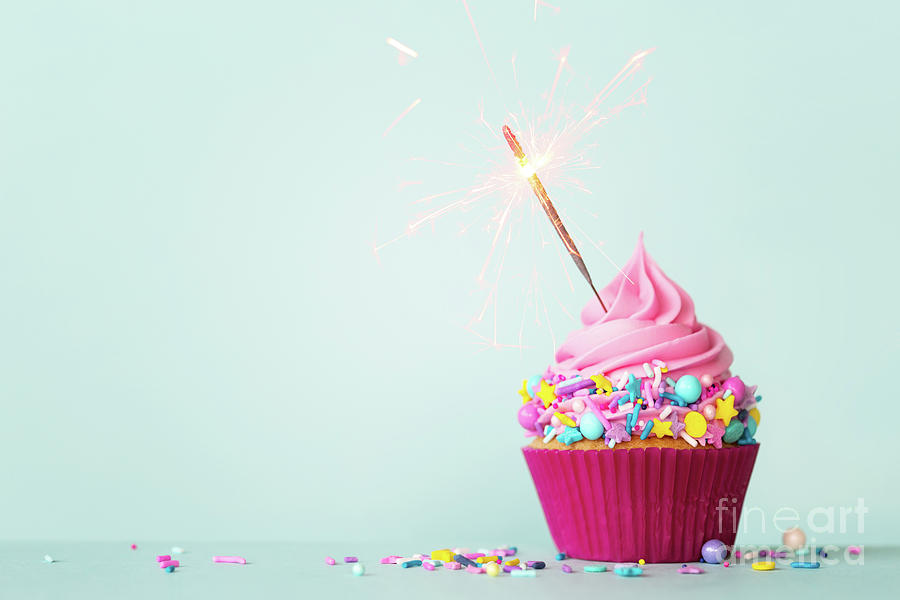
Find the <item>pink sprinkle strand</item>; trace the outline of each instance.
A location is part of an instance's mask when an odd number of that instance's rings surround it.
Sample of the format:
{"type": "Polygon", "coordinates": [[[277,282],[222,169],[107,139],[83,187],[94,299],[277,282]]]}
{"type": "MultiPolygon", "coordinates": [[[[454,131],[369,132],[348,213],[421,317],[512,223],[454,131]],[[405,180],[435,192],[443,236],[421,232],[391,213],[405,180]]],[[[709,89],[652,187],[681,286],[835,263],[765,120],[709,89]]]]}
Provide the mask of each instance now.
{"type": "Polygon", "coordinates": [[[213,556],[213,563],[223,563],[242,564],[246,564],[246,559],[242,557],[236,556],[213,556]]]}
{"type": "Polygon", "coordinates": [[[159,555],[156,557],[156,561],[159,562],[171,560],[171,556],[169,555],[159,555]]]}
{"type": "Polygon", "coordinates": [[[336,560],[333,558],[329,556],[325,558],[325,563],[328,565],[334,565],[336,564],[336,560]]]}
{"type": "Polygon", "coordinates": [[[422,567],[426,570],[430,571],[434,571],[435,567],[432,563],[428,562],[423,562],[422,567]]]}
{"type": "Polygon", "coordinates": [[[181,566],[178,560],[166,560],[164,561],[160,561],[159,563],[159,567],[163,569],[170,566],[175,567],[181,566]]]}

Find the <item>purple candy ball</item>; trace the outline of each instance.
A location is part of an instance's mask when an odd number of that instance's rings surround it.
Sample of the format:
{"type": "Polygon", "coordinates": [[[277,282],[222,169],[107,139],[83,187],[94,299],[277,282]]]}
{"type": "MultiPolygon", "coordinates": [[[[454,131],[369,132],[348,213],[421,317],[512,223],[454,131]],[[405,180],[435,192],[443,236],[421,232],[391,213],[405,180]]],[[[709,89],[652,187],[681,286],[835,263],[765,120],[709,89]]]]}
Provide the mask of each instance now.
{"type": "Polygon", "coordinates": [[[725,380],[723,387],[727,390],[731,390],[737,402],[743,399],[745,392],[745,385],[739,377],[735,376],[725,380]]]}
{"type": "Polygon", "coordinates": [[[723,542],[715,538],[704,543],[701,550],[701,554],[704,561],[711,564],[718,564],[723,562],[727,555],[727,548],[723,542]]]}
{"type": "Polygon", "coordinates": [[[539,413],[537,408],[534,403],[530,402],[522,405],[518,412],[518,421],[523,428],[530,431],[534,429],[536,421],[539,417],[539,413]]]}

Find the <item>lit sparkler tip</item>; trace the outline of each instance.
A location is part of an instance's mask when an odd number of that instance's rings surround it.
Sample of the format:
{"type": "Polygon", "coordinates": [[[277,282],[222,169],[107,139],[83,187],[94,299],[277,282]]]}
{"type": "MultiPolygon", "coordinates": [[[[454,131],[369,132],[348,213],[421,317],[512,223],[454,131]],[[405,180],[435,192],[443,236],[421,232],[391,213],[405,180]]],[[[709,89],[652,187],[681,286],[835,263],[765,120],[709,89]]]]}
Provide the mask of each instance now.
{"type": "MultiPolygon", "coordinates": [[[[570,256],[596,296],[603,310],[607,313],[607,309],[593,283],[585,263],[571,236],[567,231],[564,225],[539,178],[532,168],[528,173],[528,180],[532,189],[570,256]]],[[[527,165],[527,159],[516,137],[508,125],[504,125],[501,130],[510,148],[515,155],[520,165],[524,169],[527,165]]]]}
{"type": "Polygon", "coordinates": [[[502,129],[503,135],[516,158],[521,161],[525,156],[524,152],[514,133],[513,133],[508,125],[504,125],[502,129]]]}

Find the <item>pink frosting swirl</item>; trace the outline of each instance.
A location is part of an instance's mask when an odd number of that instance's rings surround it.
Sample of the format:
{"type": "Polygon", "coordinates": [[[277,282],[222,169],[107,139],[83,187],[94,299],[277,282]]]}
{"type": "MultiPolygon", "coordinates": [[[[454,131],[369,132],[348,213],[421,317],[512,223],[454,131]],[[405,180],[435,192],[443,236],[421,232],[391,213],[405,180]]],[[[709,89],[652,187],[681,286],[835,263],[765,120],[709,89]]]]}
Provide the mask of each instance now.
{"type": "Polygon", "coordinates": [[[696,319],[693,302],[686,292],[666,276],[645,251],[642,233],[633,254],[623,271],[631,280],[620,273],[600,292],[610,310],[605,314],[598,302],[590,302],[582,312],[583,328],[570,334],[556,354],[557,364],[550,369],[568,376],[579,373],[586,377],[602,372],[612,380],[630,372],[643,377],[643,363],[651,363],[655,359],[664,361],[669,369],[667,375],[675,379],[686,373],[699,378],[706,373],[717,380],[728,377],[733,355],[719,334],[696,319]]]}

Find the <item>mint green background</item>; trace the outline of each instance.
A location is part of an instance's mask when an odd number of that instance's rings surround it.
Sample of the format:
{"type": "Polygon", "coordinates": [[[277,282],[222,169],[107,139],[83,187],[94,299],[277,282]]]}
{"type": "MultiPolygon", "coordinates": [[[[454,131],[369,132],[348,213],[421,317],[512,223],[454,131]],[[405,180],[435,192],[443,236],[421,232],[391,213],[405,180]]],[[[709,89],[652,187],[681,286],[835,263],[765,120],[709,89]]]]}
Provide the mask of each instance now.
{"type": "MultiPolygon", "coordinates": [[[[415,190],[397,190],[400,180],[423,178],[425,194],[461,185],[453,169],[423,169],[407,161],[410,156],[453,157],[478,129],[478,102],[499,122],[501,104],[460,3],[19,2],[0,7],[0,373],[3,539],[268,539],[410,543],[423,546],[550,542],[518,447],[523,439],[515,420],[520,379],[545,368],[553,350],[547,328],[528,323],[529,350],[480,350],[462,326],[478,309],[477,275],[489,237],[477,232],[460,239],[456,216],[373,257],[371,243],[404,229],[415,190]],[[420,59],[399,67],[387,35],[420,51],[420,59]],[[385,138],[381,132],[418,96],[423,102],[385,138]]],[[[540,109],[556,68],[552,51],[570,43],[577,85],[597,89],[638,49],[656,46],[644,73],[653,76],[648,103],[604,128],[594,155],[604,169],[584,175],[603,222],[589,225],[612,257],[624,264],[641,229],[652,256],[694,297],[699,317],[721,332],[736,354],[734,370],[762,387],[761,453],[746,504],[767,511],[769,529],[752,526],[744,542],[777,540],[770,520],[777,508],[849,507],[861,496],[869,507],[864,532],[830,535],[826,541],[875,543],[897,540],[896,413],[897,317],[897,18],[895,3],[754,2],[750,3],[563,2],[558,16],[543,8],[534,24],[530,2],[469,2],[504,95],[540,109]],[[515,94],[508,63],[516,52],[521,90],[515,94]]],[[[582,284],[569,294],[554,255],[539,264],[572,313],[588,299],[582,284]]],[[[581,248],[598,283],[613,277],[613,269],[589,246],[581,248]]],[[[507,259],[507,274],[527,274],[534,259],[518,254],[507,259]]],[[[551,321],[558,336],[575,327],[560,311],[551,321]]],[[[501,314],[518,306],[513,283],[501,301],[501,314]]]]}

